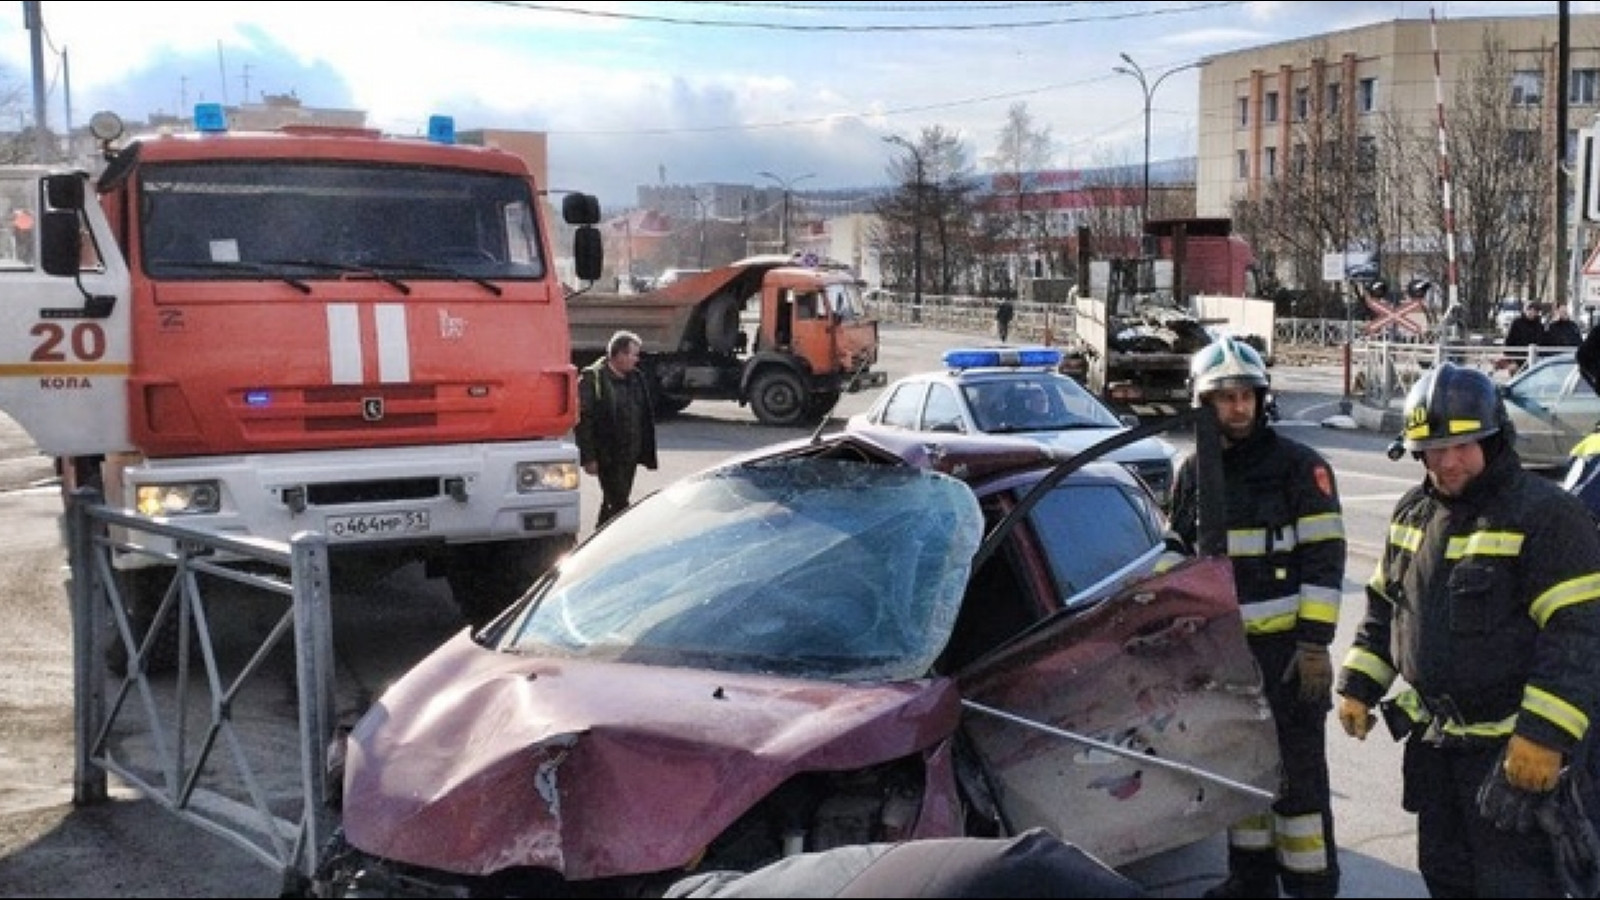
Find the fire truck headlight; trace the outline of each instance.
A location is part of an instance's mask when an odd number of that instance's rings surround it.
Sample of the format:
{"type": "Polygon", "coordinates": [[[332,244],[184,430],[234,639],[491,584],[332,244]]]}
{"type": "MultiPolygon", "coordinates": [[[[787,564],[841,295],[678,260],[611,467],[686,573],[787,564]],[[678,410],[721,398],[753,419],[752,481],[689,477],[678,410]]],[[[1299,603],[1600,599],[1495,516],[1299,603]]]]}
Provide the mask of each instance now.
{"type": "Polygon", "coordinates": [[[566,491],[577,490],[579,486],[579,467],[573,462],[552,463],[524,462],[517,465],[517,489],[519,493],[530,493],[544,491],[566,491]]]}
{"type": "Polygon", "coordinates": [[[148,516],[179,516],[217,513],[220,508],[220,491],[218,483],[213,480],[185,483],[139,485],[136,490],[136,508],[139,513],[148,516]]]}

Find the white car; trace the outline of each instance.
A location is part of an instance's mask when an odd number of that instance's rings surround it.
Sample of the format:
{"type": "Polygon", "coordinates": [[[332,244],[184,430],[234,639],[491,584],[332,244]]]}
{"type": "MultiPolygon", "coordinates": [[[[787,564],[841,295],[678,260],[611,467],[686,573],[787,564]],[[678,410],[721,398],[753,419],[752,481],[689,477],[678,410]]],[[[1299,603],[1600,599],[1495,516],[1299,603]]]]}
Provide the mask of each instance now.
{"type": "Polygon", "coordinates": [[[1494,321],[1499,334],[1503,336],[1509,329],[1512,323],[1523,314],[1523,301],[1513,298],[1509,298],[1501,300],[1495,312],[1494,321]]]}
{"type": "MultiPolygon", "coordinates": [[[[849,418],[846,430],[890,429],[903,431],[1024,436],[1073,453],[1138,424],[1134,417],[1120,418],[1074,379],[1058,372],[1063,352],[1057,347],[955,348],[943,354],[947,369],[911,375],[889,384],[868,411],[849,418]]],[[[1163,507],[1168,502],[1178,450],[1167,441],[1154,437],[1139,440],[1108,455],[1143,480],[1163,507]]]]}

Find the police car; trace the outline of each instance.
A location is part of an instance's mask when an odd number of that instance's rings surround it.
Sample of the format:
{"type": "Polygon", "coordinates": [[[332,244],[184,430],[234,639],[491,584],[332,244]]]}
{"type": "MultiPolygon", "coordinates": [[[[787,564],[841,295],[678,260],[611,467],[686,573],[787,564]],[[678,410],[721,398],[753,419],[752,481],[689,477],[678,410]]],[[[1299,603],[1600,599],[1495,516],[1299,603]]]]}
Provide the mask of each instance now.
{"type": "MultiPolygon", "coordinates": [[[[868,411],[849,418],[846,428],[853,431],[880,429],[951,434],[1019,435],[1040,441],[1065,452],[1076,453],[1112,435],[1127,430],[1137,422],[1120,418],[1070,376],[1059,374],[1064,352],[1054,347],[953,348],[942,355],[946,369],[911,375],[889,384],[868,411]]],[[[1108,455],[1141,478],[1163,506],[1169,499],[1177,451],[1167,440],[1146,437],[1108,455]]]]}

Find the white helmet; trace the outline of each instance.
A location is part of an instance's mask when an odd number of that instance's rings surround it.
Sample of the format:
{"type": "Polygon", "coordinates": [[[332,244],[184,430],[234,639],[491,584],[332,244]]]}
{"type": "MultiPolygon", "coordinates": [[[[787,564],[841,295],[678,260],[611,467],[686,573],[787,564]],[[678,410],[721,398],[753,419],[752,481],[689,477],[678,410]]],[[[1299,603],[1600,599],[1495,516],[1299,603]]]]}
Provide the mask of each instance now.
{"type": "Polygon", "coordinates": [[[1206,394],[1228,387],[1253,387],[1262,395],[1269,388],[1269,377],[1264,363],[1258,352],[1247,343],[1230,337],[1225,337],[1214,342],[1196,353],[1191,359],[1190,376],[1194,406],[1201,405],[1206,394]]]}

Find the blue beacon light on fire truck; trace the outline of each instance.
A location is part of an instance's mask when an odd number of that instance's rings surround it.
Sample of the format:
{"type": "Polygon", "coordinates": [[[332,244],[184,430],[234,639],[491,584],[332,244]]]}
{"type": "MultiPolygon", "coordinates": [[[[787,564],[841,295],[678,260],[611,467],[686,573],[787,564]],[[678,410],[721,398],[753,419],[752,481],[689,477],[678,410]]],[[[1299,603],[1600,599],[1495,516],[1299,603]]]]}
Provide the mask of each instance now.
{"type": "Polygon", "coordinates": [[[1063,354],[1060,349],[1051,347],[1008,348],[965,348],[948,350],[942,355],[943,362],[949,369],[960,370],[972,368],[1029,367],[1057,368],[1063,360],[1063,354]]]}
{"type": "Polygon", "coordinates": [[[194,127],[202,134],[225,133],[228,129],[226,114],[222,105],[217,103],[199,103],[194,108],[194,127]]]}

